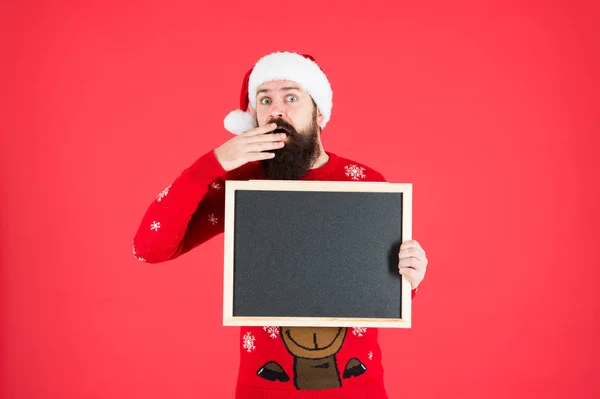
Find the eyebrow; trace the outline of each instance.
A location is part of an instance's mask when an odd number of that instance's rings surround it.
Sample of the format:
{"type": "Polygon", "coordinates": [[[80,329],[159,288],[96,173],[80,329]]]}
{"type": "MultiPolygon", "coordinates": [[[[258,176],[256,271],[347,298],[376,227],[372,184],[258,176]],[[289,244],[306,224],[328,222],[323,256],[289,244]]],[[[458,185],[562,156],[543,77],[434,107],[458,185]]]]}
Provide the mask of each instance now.
{"type": "MultiPolygon", "coordinates": [[[[300,91],[300,88],[295,86],[287,86],[289,87],[284,87],[279,90],[280,91],[284,91],[295,90],[300,91]]],[[[270,89],[262,89],[258,91],[257,90],[257,95],[261,93],[266,92],[264,93],[271,91],[270,89]]]]}

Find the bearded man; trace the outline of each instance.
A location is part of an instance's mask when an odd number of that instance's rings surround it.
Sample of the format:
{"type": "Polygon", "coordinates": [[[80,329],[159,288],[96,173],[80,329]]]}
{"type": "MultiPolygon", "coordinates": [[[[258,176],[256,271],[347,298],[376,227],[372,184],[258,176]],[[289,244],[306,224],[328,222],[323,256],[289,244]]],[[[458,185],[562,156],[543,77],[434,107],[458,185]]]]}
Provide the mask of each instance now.
{"type": "MultiPolygon", "coordinates": [[[[245,74],[240,99],[240,108],[229,113],[224,120],[225,129],[236,135],[220,146],[203,154],[154,199],[146,211],[133,241],[133,255],[142,262],[159,263],[179,257],[224,231],[225,185],[227,180],[269,179],[273,180],[386,181],[382,174],[359,162],[345,158],[323,148],[321,135],[331,116],[332,90],[326,75],[311,55],[286,52],[276,52],[263,57],[245,74]]],[[[274,326],[240,328],[240,354],[236,398],[364,398],[375,399],[386,398],[377,328],[281,328],[274,326]]],[[[415,239],[403,242],[399,252],[398,271],[411,282],[413,298],[425,275],[428,261],[424,249],[415,239]]]]}

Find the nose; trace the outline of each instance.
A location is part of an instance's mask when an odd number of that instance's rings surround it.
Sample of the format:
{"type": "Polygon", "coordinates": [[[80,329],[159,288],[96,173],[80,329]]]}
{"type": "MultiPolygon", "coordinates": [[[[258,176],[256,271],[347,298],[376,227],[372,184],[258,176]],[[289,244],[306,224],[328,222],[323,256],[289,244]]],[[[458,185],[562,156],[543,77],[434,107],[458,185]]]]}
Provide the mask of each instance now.
{"type": "Polygon", "coordinates": [[[273,101],[271,105],[270,111],[269,114],[271,118],[282,118],[284,114],[283,109],[283,105],[278,101],[273,101]]]}

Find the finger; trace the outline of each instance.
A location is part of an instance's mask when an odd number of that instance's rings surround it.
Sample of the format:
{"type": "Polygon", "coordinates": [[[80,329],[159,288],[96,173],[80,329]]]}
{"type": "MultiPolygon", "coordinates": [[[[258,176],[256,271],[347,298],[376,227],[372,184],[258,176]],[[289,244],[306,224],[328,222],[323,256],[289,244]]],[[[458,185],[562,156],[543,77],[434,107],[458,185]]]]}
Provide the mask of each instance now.
{"type": "Polygon", "coordinates": [[[421,245],[415,240],[408,240],[404,242],[403,242],[400,247],[401,251],[402,249],[415,248],[420,248],[422,249],[421,245]]]}
{"type": "Polygon", "coordinates": [[[287,135],[286,133],[270,133],[268,132],[260,135],[248,136],[246,139],[246,144],[250,144],[266,142],[280,142],[286,139],[287,135]]]}
{"type": "Polygon", "coordinates": [[[251,153],[264,152],[262,151],[278,149],[284,147],[285,143],[280,141],[278,142],[267,142],[250,144],[246,146],[245,146],[244,150],[251,153]]]}
{"type": "Polygon", "coordinates": [[[407,266],[415,268],[421,270],[426,270],[428,263],[428,259],[424,256],[403,256],[399,258],[399,266],[407,266]]]}
{"type": "Polygon", "coordinates": [[[246,159],[247,162],[249,162],[267,159],[271,159],[275,157],[275,154],[271,152],[252,152],[254,153],[249,153],[248,157],[246,159]]]}
{"type": "Polygon", "coordinates": [[[246,132],[241,135],[246,137],[250,136],[254,136],[266,133],[274,130],[278,127],[276,123],[271,123],[266,125],[254,128],[246,132]]]}
{"type": "Polygon", "coordinates": [[[418,275],[418,271],[415,270],[411,268],[401,268],[400,270],[399,268],[399,273],[408,279],[411,283],[411,285],[414,280],[415,282],[418,275]]]}
{"type": "Polygon", "coordinates": [[[399,258],[402,259],[412,257],[421,257],[424,255],[423,251],[418,248],[412,247],[413,248],[403,249],[399,252],[399,258]]]}
{"type": "Polygon", "coordinates": [[[405,267],[409,268],[418,269],[420,268],[421,262],[418,258],[407,258],[405,259],[401,259],[398,264],[400,269],[400,267],[405,267]]]}

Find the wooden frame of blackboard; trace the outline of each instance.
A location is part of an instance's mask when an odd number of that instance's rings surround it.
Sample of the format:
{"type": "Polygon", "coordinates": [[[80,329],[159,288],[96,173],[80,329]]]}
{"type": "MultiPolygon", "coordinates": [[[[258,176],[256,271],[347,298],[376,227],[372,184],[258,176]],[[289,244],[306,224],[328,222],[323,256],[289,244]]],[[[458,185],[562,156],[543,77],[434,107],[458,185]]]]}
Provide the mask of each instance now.
{"type": "Polygon", "coordinates": [[[412,184],[406,183],[371,182],[317,181],[295,180],[291,181],[267,180],[256,180],[244,181],[228,180],[226,184],[225,203],[224,248],[224,273],[223,326],[274,326],[350,327],[399,328],[411,328],[411,286],[409,282],[404,276],[400,275],[401,283],[400,313],[402,318],[363,318],[341,317],[298,317],[234,316],[234,239],[235,217],[235,193],[239,190],[264,191],[304,191],[327,192],[365,192],[388,193],[402,193],[402,203],[401,208],[402,222],[401,231],[403,242],[412,239],[412,184]]]}

